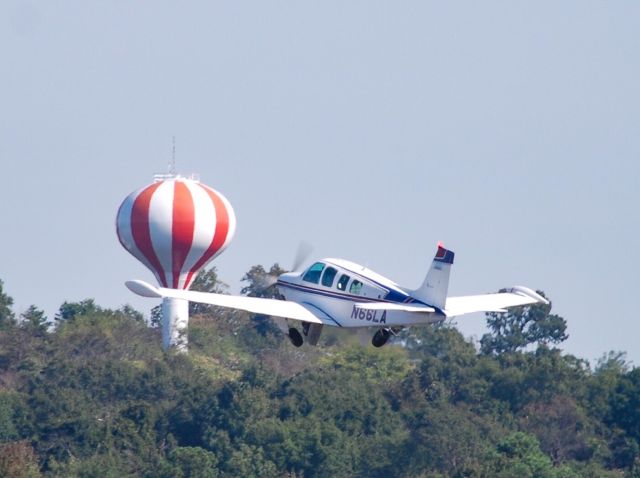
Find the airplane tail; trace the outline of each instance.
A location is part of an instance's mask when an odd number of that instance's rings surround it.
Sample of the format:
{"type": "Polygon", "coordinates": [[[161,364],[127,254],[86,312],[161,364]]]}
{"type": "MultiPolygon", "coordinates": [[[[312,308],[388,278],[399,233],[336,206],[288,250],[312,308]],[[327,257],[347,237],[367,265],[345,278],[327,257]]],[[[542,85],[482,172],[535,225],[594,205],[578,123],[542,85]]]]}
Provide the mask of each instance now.
{"type": "Polygon", "coordinates": [[[444,310],[445,308],[449,283],[450,270],[454,260],[454,252],[446,249],[440,242],[437,251],[430,268],[421,287],[411,292],[411,296],[433,307],[444,310]]]}

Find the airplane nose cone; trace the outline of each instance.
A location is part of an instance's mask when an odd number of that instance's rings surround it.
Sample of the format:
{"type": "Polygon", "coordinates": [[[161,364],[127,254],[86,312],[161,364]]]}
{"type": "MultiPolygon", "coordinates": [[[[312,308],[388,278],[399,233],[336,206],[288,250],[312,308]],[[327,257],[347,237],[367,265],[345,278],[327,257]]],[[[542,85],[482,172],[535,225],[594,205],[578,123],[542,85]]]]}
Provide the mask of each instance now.
{"type": "Polygon", "coordinates": [[[278,278],[278,282],[292,282],[296,280],[300,275],[299,273],[289,272],[290,273],[285,273],[280,275],[278,278]]]}

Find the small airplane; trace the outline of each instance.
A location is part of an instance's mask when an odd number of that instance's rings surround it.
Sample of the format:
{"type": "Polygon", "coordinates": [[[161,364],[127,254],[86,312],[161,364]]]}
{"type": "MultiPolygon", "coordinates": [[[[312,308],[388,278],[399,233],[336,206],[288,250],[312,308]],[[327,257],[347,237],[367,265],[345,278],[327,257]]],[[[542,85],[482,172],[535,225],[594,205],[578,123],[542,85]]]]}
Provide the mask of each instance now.
{"type": "Polygon", "coordinates": [[[505,308],[538,303],[549,304],[546,299],[528,287],[516,286],[508,289],[504,292],[455,297],[447,297],[450,272],[455,253],[439,243],[434,259],[422,285],[414,290],[402,287],[390,280],[362,266],[346,260],[328,258],[315,262],[302,272],[292,272],[281,274],[276,283],[279,294],[278,299],[228,295],[157,287],[138,280],[126,282],[126,286],[133,292],[141,296],[155,298],[173,298],[206,304],[243,310],[253,313],[286,319],[289,339],[295,347],[300,347],[306,338],[308,344],[317,345],[324,325],[344,328],[373,327],[378,328],[372,339],[373,346],[380,347],[405,327],[438,323],[449,318],[476,312],[506,312],[505,308]],[[301,322],[302,334],[294,324],[289,324],[289,320],[301,322]]]}

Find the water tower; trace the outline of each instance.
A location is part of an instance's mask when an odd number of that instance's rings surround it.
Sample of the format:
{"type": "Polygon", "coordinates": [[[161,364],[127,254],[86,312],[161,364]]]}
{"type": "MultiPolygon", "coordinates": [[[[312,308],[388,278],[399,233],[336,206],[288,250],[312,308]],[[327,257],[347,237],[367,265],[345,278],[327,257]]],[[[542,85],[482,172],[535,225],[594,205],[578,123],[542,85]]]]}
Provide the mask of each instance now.
{"type": "MultiPolygon", "coordinates": [[[[177,289],[188,289],[199,270],[224,250],[232,240],[236,225],[236,219],[232,206],[222,194],[192,178],[184,178],[174,174],[154,176],[154,182],[126,196],[118,211],[116,223],[118,237],[124,248],[151,270],[160,286],[177,289]]],[[[187,332],[188,322],[188,302],[182,299],[164,298],[162,304],[162,340],[164,350],[173,347],[181,351],[186,351],[188,342],[187,332]]]]}

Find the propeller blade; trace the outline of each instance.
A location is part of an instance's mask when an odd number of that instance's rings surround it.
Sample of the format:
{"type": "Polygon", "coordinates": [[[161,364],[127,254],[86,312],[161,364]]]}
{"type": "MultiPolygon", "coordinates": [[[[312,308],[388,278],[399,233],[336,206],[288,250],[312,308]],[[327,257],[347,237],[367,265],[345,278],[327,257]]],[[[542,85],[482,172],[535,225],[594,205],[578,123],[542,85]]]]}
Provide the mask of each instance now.
{"type": "Polygon", "coordinates": [[[294,260],[291,271],[296,273],[308,258],[313,250],[313,247],[309,243],[302,241],[299,245],[295,255],[294,260]]]}

